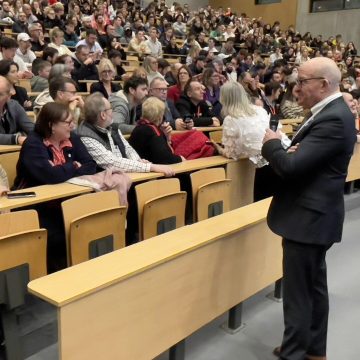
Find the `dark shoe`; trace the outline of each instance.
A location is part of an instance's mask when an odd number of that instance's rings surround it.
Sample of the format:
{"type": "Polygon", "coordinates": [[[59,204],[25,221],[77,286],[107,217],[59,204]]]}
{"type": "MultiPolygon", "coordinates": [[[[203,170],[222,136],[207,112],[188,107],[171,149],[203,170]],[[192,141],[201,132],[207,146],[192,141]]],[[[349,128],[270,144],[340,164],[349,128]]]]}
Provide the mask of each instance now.
{"type": "Polygon", "coordinates": [[[280,357],[281,347],[279,346],[275,348],[274,347],[273,353],[276,357],[280,357]]]}

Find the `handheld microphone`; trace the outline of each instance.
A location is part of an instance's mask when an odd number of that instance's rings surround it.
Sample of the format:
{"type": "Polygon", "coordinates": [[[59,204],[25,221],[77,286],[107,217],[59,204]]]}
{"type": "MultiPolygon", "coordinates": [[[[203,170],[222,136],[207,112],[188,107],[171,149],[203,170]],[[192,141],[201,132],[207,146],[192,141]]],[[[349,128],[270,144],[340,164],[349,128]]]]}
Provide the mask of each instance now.
{"type": "Polygon", "coordinates": [[[269,123],[269,127],[272,131],[276,132],[277,130],[279,120],[275,118],[271,118],[269,123]]]}

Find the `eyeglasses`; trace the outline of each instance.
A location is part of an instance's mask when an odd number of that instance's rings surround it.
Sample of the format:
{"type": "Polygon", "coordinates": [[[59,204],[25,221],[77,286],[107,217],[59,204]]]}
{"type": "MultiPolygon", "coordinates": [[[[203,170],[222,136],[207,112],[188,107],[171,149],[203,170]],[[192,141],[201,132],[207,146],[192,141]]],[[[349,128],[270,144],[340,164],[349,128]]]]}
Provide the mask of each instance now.
{"type": "Polygon", "coordinates": [[[161,92],[166,93],[168,89],[166,88],[153,88],[150,90],[156,90],[161,92]]]}
{"type": "Polygon", "coordinates": [[[105,111],[103,112],[107,111],[112,110],[111,106],[110,108],[106,108],[101,111],[105,111]]]}
{"type": "Polygon", "coordinates": [[[158,64],[158,61],[152,61],[149,63],[154,64],[158,64]]]}
{"type": "Polygon", "coordinates": [[[297,79],[296,84],[301,87],[302,86],[308,81],[313,80],[327,80],[323,77],[314,77],[312,78],[307,78],[301,79],[297,79]]]}
{"type": "Polygon", "coordinates": [[[110,70],[104,70],[100,73],[105,74],[110,74],[114,71],[110,70]]]}
{"type": "Polygon", "coordinates": [[[68,126],[70,127],[72,123],[73,125],[74,121],[73,119],[70,120],[61,120],[60,122],[64,123],[68,126]]]}

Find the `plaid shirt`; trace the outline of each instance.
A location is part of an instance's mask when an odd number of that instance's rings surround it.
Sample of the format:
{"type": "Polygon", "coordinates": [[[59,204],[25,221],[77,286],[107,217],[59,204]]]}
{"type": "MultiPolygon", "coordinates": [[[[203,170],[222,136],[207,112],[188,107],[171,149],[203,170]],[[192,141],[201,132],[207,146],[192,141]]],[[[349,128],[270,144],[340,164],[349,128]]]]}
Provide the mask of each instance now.
{"type": "Polygon", "coordinates": [[[101,143],[94,139],[89,137],[81,137],[81,139],[90,154],[99,167],[105,169],[111,167],[124,172],[150,172],[150,163],[146,163],[142,162],[139,156],[135,150],[134,150],[123,136],[119,130],[119,134],[124,144],[127,158],[123,158],[120,151],[113,141],[110,131],[103,129],[97,128],[100,130],[107,133],[111,148],[111,151],[107,150],[101,143]]]}

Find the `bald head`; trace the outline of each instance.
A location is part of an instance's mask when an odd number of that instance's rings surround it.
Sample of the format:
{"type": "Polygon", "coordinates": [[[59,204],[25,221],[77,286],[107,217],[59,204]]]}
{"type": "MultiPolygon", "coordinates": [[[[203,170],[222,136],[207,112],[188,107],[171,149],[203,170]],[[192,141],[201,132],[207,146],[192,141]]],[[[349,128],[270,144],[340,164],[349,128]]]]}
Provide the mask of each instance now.
{"type": "Polygon", "coordinates": [[[338,67],[335,62],[331,59],[324,57],[318,57],[307,61],[302,65],[301,65],[300,69],[306,69],[307,73],[311,75],[311,77],[320,77],[326,79],[329,83],[330,91],[333,92],[337,91],[341,80],[341,73],[338,67]]]}
{"type": "Polygon", "coordinates": [[[331,95],[339,92],[339,84],[341,80],[341,74],[335,62],[328,58],[322,57],[318,57],[307,61],[299,67],[298,74],[298,80],[297,84],[294,88],[294,93],[297,98],[297,102],[305,109],[310,109],[315,105],[331,95]]]}

